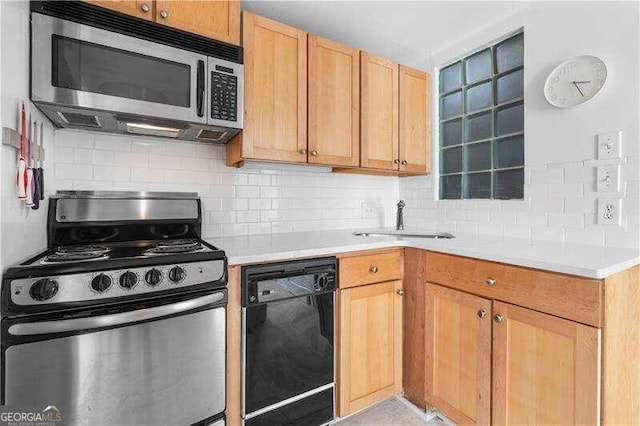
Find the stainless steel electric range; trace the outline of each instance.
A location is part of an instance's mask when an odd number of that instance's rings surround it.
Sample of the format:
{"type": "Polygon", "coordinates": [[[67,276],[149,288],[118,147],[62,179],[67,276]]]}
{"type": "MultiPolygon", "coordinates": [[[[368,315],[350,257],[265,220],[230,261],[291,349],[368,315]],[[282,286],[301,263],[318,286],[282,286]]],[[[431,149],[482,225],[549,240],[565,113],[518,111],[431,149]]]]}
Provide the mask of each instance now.
{"type": "Polygon", "coordinates": [[[159,425],[224,424],[225,401],[227,268],[225,253],[201,240],[201,204],[196,194],[170,193],[60,192],[50,199],[48,215],[48,250],[5,272],[2,288],[2,404],[43,408],[52,405],[57,407],[67,424],[118,425],[159,425]]]}

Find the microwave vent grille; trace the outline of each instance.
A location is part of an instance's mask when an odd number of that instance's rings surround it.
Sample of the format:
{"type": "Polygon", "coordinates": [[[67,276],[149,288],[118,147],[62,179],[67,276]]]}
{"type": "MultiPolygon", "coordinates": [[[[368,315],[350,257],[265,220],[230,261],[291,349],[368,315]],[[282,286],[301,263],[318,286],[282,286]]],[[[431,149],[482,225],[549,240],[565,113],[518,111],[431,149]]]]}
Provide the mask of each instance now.
{"type": "Polygon", "coordinates": [[[65,124],[75,126],[88,127],[97,128],[101,128],[102,126],[98,118],[94,115],[89,115],[71,112],[64,112],[58,111],[57,113],[60,118],[65,124]]]}
{"type": "Polygon", "coordinates": [[[226,131],[212,130],[208,130],[204,129],[199,132],[196,138],[198,141],[207,142],[220,142],[227,136],[228,132],[226,131]]]}
{"type": "Polygon", "coordinates": [[[86,3],[82,1],[31,1],[31,11],[41,13],[76,22],[167,45],[238,63],[243,63],[243,49],[239,46],[207,38],[183,31],[167,27],[163,25],[142,20],[86,3]]]}

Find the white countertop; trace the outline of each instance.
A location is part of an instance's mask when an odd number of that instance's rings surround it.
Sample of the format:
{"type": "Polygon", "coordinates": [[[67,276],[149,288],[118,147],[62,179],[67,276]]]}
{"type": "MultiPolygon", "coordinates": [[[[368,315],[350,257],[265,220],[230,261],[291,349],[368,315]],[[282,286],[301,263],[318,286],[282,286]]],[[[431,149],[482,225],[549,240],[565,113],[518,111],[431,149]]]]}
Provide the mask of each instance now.
{"type": "Polygon", "coordinates": [[[206,239],[207,242],[225,251],[230,265],[289,260],[297,258],[333,255],[346,252],[396,247],[411,247],[539,269],[591,278],[599,279],[640,264],[640,253],[634,249],[615,248],[587,245],[537,241],[533,242],[522,239],[455,233],[455,239],[435,239],[413,238],[398,236],[353,236],[353,230],[338,230],[334,231],[305,232],[229,237],[214,239],[206,239]]]}

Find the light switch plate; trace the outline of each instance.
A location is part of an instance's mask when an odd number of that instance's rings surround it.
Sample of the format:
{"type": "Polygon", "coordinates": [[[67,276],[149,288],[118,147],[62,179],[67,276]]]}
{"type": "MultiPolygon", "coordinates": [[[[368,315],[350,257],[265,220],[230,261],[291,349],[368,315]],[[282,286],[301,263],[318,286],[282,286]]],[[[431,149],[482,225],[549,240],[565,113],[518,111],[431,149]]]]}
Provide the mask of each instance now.
{"type": "Polygon", "coordinates": [[[362,219],[363,218],[370,218],[375,217],[375,205],[373,202],[367,201],[362,201],[361,208],[362,219]]]}
{"type": "Polygon", "coordinates": [[[619,165],[603,165],[597,167],[597,181],[596,188],[597,192],[619,192],[620,174],[620,169],[619,165]]]}
{"type": "Polygon", "coordinates": [[[598,201],[597,223],[601,225],[620,226],[621,218],[621,199],[601,198],[598,201]]]}
{"type": "Polygon", "coordinates": [[[597,138],[598,150],[598,159],[610,159],[621,158],[622,131],[613,132],[598,134],[597,138]]]}

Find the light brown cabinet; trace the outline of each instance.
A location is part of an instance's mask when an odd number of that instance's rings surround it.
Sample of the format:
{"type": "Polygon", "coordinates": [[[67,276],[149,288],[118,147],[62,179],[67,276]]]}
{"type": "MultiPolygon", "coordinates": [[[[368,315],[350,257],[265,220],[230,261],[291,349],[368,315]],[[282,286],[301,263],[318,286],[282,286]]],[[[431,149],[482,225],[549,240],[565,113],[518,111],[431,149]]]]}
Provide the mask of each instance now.
{"type": "Polygon", "coordinates": [[[425,354],[426,360],[425,385],[427,402],[437,407],[458,424],[490,424],[491,394],[491,301],[462,292],[431,284],[426,284],[425,293],[425,354]]]}
{"type": "Polygon", "coordinates": [[[361,168],[392,172],[401,175],[425,174],[430,172],[431,153],[431,78],[427,73],[394,63],[386,59],[362,51],[361,56],[361,168]]]}
{"type": "Polygon", "coordinates": [[[337,329],[338,334],[337,357],[338,361],[337,378],[337,386],[338,416],[342,417],[380,401],[402,390],[403,300],[404,291],[401,279],[403,271],[403,250],[398,250],[377,251],[345,254],[339,258],[339,277],[337,329]]]}
{"type": "Polygon", "coordinates": [[[359,163],[359,51],[280,23],[245,12],[243,16],[243,36],[245,59],[245,104],[243,133],[227,146],[227,165],[238,165],[245,160],[258,160],[274,162],[305,163],[344,167],[357,167],[359,163]]]}
{"type": "Polygon", "coordinates": [[[359,50],[313,35],[308,35],[308,159],[309,163],[344,167],[359,166],[360,148],[359,136],[360,96],[359,50]]]}
{"type": "Polygon", "coordinates": [[[373,404],[401,391],[402,385],[402,282],[398,280],[349,288],[339,291],[339,346],[338,355],[339,359],[338,380],[338,415],[342,417],[373,404]]]}
{"type": "Polygon", "coordinates": [[[237,165],[246,159],[294,163],[307,163],[307,35],[304,31],[243,11],[243,37],[245,61],[245,73],[244,128],[242,134],[230,143],[227,152],[227,165],[237,165]]]}
{"type": "Polygon", "coordinates": [[[398,170],[400,161],[398,157],[398,108],[399,104],[398,87],[398,64],[387,59],[370,54],[366,52],[361,52],[361,168],[367,168],[385,170],[398,170]]]}
{"type": "Polygon", "coordinates": [[[399,157],[400,162],[399,167],[400,174],[429,174],[431,167],[431,76],[424,72],[400,65],[399,70],[399,157]]]}
{"type": "Polygon", "coordinates": [[[441,410],[458,424],[597,424],[599,417],[599,357],[600,333],[599,329],[510,304],[493,301],[479,297],[433,284],[426,284],[425,316],[427,326],[425,330],[426,400],[441,410]]]}
{"type": "Polygon", "coordinates": [[[593,425],[599,423],[600,405],[599,385],[600,381],[600,333],[599,329],[513,305],[494,301],[493,318],[493,411],[492,423],[497,425],[516,424],[560,424],[593,425]]]}
{"type": "Polygon", "coordinates": [[[134,1],[122,1],[88,0],[87,2],[125,14],[148,20],[174,28],[233,44],[240,44],[240,4],[238,0],[179,1],[154,0],[134,1]]]}

